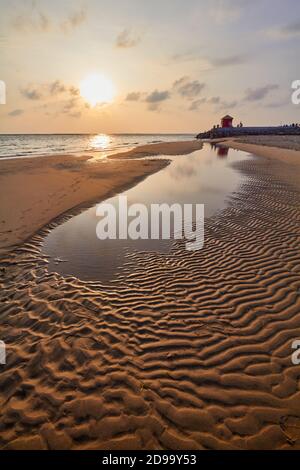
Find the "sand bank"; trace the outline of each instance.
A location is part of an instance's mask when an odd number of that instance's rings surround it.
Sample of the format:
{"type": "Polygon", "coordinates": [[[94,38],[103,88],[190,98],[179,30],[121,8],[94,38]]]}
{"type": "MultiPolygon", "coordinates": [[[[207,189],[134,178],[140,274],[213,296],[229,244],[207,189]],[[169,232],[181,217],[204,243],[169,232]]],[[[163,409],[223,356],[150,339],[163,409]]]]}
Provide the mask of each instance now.
{"type": "Polygon", "coordinates": [[[276,159],[289,164],[298,165],[300,164],[300,136],[251,136],[238,139],[225,139],[222,143],[226,146],[247,152],[269,159],[276,159]]]}
{"type": "Polygon", "coordinates": [[[150,156],[165,155],[185,155],[197,150],[201,149],[202,145],[201,141],[194,140],[192,141],[170,142],[151,144],[140,146],[128,151],[115,154],[109,157],[113,159],[122,157],[123,158],[134,158],[150,156]]]}
{"type": "Polygon", "coordinates": [[[72,156],[51,156],[47,157],[6,160],[0,160],[0,250],[7,249],[26,240],[38,230],[63,213],[95,199],[102,200],[117,192],[129,187],[148,175],[160,169],[167,164],[167,160],[134,160],[134,158],[149,155],[171,155],[189,153],[202,147],[200,142],[189,141],[185,142],[163,143],[138,147],[128,152],[119,153],[113,158],[101,160],[87,156],[76,157],[72,156]],[[124,156],[127,161],[120,161],[124,156]]]}

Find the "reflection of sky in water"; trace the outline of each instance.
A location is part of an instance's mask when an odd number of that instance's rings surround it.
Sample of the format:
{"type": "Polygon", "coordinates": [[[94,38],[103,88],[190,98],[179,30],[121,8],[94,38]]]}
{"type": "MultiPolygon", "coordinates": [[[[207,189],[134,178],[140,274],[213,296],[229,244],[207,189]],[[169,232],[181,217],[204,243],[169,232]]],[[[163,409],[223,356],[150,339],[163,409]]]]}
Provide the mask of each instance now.
{"type": "MultiPolygon", "coordinates": [[[[171,205],[175,203],[188,204],[205,204],[205,217],[209,217],[226,206],[226,197],[238,188],[242,177],[240,173],[232,168],[230,163],[247,158],[246,154],[242,152],[231,150],[225,156],[217,150],[205,145],[203,149],[189,155],[172,157],[172,163],[162,170],[146,179],[131,189],[122,194],[128,196],[128,204],[141,203],[146,205],[167,203],[171,205]]],[[[82,279],[101,280],[111,280],[124,262],[126,254],[135,251],[157,251],[167,253],[171,249],[172,240],[108,240],[102,241],[96,238],[96,226],[100,219],[96,214],[96,205],[52,230],[44,241],[43,250],[47,255],[51,256],[49,270],[61,273],[63,275],[73,275],[82,279]],[[54,258],[59,258],[68,261],[61,263],[55,263],[54,258]]],[[[118,207],[118,196],[105,201],[118,207]]]]}

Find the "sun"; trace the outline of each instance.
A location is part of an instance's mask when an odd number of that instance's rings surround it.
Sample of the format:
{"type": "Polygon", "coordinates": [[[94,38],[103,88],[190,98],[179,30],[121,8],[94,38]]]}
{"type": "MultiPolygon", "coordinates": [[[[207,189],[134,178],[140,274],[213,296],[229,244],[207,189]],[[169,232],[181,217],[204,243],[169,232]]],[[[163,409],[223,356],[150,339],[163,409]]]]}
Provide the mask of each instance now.
{"type": "Polygon", "coordinates": [[[84,79],[80,84],[80,94],[90,105],[94,107],[98,104],[103,104],[112,102],[115,94],[115,90],[112,81],[107,78],[103,75],[99,74],[91,74],[84,79]]]}

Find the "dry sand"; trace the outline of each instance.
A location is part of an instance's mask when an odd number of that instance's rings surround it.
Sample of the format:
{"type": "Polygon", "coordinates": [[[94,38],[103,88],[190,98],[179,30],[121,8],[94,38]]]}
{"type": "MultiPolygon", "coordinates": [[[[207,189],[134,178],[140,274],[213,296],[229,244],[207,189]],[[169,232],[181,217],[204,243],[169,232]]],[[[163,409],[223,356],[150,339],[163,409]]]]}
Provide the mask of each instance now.
{"type": "Polygon", "coordinates": [[[13,449],[300,449],[300,367],[291,363],[291,342],[300,337],[300,254],[299,250],[300,192],[293,179],[300,167],[279,161],[256,158],[234,164],[247,177],[239,191],[232,194],[228,208],[206,222],[204,249],[197,252],[185,252],[181,242],[176,242],[170,255],[136,253],[129,257],[119,278],[107,285],[95,282],[84,282],[72,277],[65,278],[47,272],[47,261],[40,252],[41,232],[16,249],[3,255],[0,272],[0,298],[1,338],[7,342],[8,362],[0,376],[1,406],[0,429],[0,448],[13,449]]]}

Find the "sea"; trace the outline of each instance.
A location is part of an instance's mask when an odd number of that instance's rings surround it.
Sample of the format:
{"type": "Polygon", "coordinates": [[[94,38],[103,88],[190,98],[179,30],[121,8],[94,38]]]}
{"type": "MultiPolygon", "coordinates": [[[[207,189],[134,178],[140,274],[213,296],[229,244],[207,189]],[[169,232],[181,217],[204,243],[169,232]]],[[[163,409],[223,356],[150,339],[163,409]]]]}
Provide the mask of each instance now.
{"type": "Polygon", "coordinates": [[[0,159],[53,155],[62,154],[82,154],[85,152],[92,152],[104,157],[122,150],[129,150],[137,145],[141,145],[174,141],[191,140],[195,138],[195,134],[105,134],[101,133],[97,134],[0,134],[0,159]]]}

